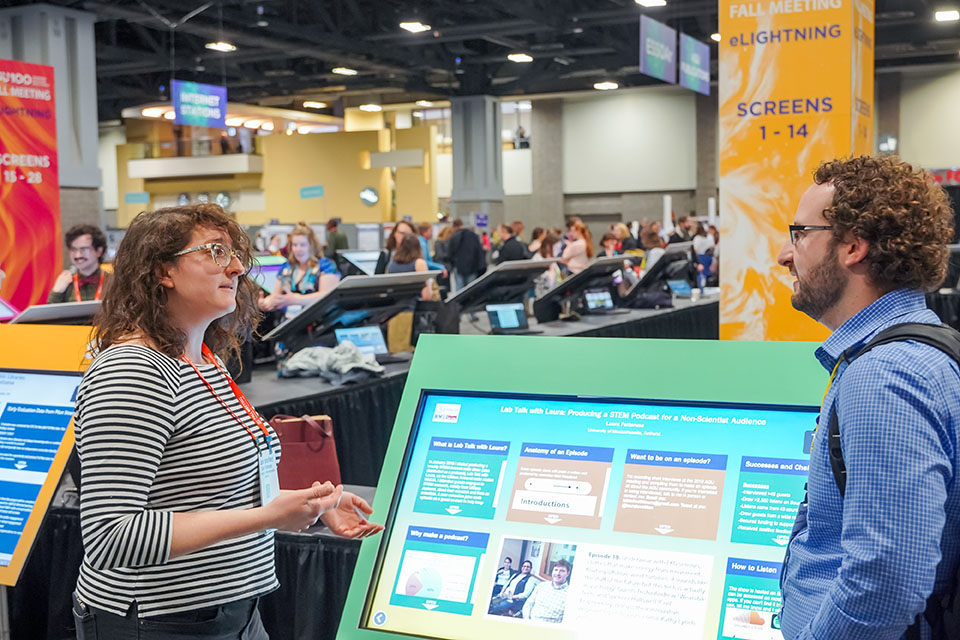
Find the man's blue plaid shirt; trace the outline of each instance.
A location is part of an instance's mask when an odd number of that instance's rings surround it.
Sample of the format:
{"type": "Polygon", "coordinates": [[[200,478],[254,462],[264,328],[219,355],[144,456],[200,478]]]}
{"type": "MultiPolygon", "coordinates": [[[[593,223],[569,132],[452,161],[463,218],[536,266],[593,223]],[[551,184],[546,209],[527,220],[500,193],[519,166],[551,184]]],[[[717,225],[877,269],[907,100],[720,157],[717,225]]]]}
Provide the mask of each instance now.
{"type": "MultiPolygon", "coordinates": [[[[784,637],[823,640],[897,640],[925,607],[928,595],[951,590],[960,551],[960,487],[956,484],[960,422],[960,370],[949,356],[930,346],[908,341],[877,347],[849,365],[841,364],[823,405],[811,454],[807,509],[802,506],[787,553],[782,580],[783,606],[780,620],[784,637]],[[829,464],[826,431],[834,403],[838,412],[847,477],[845,498],[841,498],[829,464]]],[[[829,372],[846,349],[863,345],[883,328],[907,322],[940,323],[918,290],[898,290],[883,296],[848,320],[816,351],[816,357],[829,372]]],[[[922,637],[929,638],[929,628],[924,625],[922,637]]]]}

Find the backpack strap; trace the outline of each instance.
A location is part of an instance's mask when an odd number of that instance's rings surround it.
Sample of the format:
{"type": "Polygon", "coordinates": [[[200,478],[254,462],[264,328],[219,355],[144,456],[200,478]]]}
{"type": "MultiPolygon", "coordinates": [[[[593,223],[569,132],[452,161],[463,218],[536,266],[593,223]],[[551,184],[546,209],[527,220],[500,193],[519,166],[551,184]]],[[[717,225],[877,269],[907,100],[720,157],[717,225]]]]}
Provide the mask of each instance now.
{"type": "MultiPolygon", "coordinates": [[[[879,346],[893,342],[912,340],[938,349],[954,359],[960,366],[960,332],[945,324],[937,325],[921,323],[903,323],[883,330],[859,350],[853,347],[841,354],[841,360],[851,363],[857,358],[879,346]]],[[[845,495],[846,469],[843,456],[837,412],[835,406],[831,409],[828,431],[828,450],[831,467],[836,485],[842,497],[845,495]]]]}

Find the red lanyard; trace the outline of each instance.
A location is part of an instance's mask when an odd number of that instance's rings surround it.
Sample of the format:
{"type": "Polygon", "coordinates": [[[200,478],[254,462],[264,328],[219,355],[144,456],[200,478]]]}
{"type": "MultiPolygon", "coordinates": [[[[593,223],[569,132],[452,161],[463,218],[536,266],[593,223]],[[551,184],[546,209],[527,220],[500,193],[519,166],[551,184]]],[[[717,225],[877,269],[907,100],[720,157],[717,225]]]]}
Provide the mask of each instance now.
{"type": "MultiPolygon", "coordinates": [[[[236,398],[251,419],[260,429],[263,434],[266,445],[272,452],[271,437],[266,426],[232,378],[223,371],[213,354],[205,344],[202,344],[202,355],[214,365],[227,381],[236,398]]],[[[184,356],[183,358],[194,370],[210,392],[227,412],[232,416],[237,423],[244,428],[253,440],[258,449],[257,438],[249,427],[230,408],[205,378],[193,362],[184,356]]]]}
{"type": "MultiPolygon", "coordinates": [[[[73,273],[73,279],[75,298],[78,303],[82,301],[79,284],[79,277],[78,273],[73,273]]],[[[94,300],[100,300],[104,281],[104,272],[101,270],[99,282],[94,298],[94,300]]]]}

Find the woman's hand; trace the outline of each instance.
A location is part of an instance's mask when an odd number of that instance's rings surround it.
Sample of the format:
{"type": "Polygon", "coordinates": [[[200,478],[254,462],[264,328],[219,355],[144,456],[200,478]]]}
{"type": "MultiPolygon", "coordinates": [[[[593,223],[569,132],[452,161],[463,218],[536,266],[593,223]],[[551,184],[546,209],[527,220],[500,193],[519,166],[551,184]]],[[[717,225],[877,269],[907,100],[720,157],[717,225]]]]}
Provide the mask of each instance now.
{"type": "Polygon", "coordinates": [[[278,496],[263,508],[272,527],[280,530],[291,531],[300,531],[313,526],[321,515],[333,508],[341,499],[342,485],[335,486],[329,482],[323,483],[315,482],[312,487],[300,490],[281,490],[278,496]]]}
{"type": "Polygon", "coordinates": [[[375,534],[383,530],[383,525],[370,522],[367,518],[373,511],[369,504],[364,500],[351,492],[343,491],[338,508],[326,512],[321,517],[324,523],[337,535],[348,538],[360,538],[375,534]]]}

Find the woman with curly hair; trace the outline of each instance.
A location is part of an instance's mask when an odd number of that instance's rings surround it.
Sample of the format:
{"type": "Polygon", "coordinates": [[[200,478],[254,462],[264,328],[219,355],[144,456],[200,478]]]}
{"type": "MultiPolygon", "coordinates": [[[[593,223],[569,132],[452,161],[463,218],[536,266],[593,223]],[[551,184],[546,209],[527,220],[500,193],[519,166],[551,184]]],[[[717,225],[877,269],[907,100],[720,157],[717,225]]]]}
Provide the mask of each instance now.
{"type": "Polygon", "coordinates": [[[273,530],[303,530],[320,519],[343,536],[365,536],[381,529],[356,512],[372,513],[365,501],[327,482],[294,491],[278,490],[276,465],[281,453],[277,436],[251,406],[227,373],[222,359],[239,350],[238,337],[254,329],[257,319],[254,284],[244,276],[253,261],[249,241],[240,227],[215,204],[146,211],[135,217],[117,251],[115,280],[95,320],[96,356],[79,387],[74,424],[82,476],[81,525],[85,553],[75,593],[74,609],[78,638],[266,638],[257,609],[258,598],[276,589],[273,530]]]}

